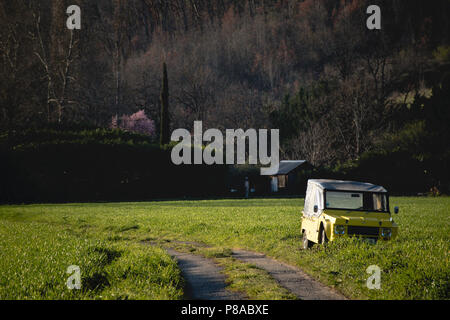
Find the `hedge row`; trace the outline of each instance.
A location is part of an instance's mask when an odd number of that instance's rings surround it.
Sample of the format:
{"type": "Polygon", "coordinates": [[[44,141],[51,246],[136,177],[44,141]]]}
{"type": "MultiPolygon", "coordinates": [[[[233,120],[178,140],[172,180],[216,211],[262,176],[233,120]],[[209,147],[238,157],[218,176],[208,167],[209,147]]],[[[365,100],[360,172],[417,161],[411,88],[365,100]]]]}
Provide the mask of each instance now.
{"type": "MultiPolygon", "coordinates": [[[[238,167],[196,165],[174,166],[170,158],[171,146],[160,148],[145,136],[116,130],[89,128],[47,128],[39,130],[22,130],[8,136],[0,136],[0,203],[63,202],[96,201],[138,201],[159,199],[191,197],[208,198],[244,194],[243,183],[246,176],[250,178],[251,186],[256,189],[258,195],[268,195],[269,187],[266,177],[260,177],[258,168],[251,166],[238,167]],[[230,189],[236,189],[236,193],[230,195],[230,189]]],[[[450,153],[444,150],[439,156],[418,157],[406,151],[395,150],[391,151],[375,151],[366,153],[357,161],[350,162],[331,169],[323,168],[316,168],[305,177],[302,171],[299,180],[303,183],[290,192],[303,195],[307,179],[318,178],[366,181],[385,186],[392,194],[405,195],[414,195],[427,192],[450,193],[449,173],[450,153]]]]}
{"type": "Polygon", "coordinates": [[[0,202],[18,203],[25,202],[64,202],[87,201],[124,201],[149,200],[163,198],[194,197],[206,197],[224,194],[227,167],[220,166],[174,166],[170,158],[170,148],[161,148],[142,136],[117,131],[101,129],[87,132],[41,131],[34,134],[21,134],[3,141],[3,146],[0,150],[0,202]]]}

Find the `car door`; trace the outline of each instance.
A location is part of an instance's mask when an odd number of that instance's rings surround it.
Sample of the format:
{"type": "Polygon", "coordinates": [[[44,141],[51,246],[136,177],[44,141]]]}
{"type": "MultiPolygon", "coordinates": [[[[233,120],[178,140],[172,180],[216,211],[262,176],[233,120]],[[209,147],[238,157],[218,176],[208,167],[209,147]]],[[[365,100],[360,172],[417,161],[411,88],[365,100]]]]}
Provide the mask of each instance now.
{"type": "Polygon", "coordinates": [[[308,186],[306,194],[302,220],[302,229],[306,234],[308,238],[308,239],[312,241],[313,237],[313,232],[312,232],[314,228],[313,217],[313,203],[314,203],[312,186],[308,186]]]}
{"type": "Polygon", "coordinates": [[[307,234],[309,240],[318,243],[318,238],[320,223],[320,216],[323,210],[323,205],[319,199],[323,199],[321,196],[321,190],[313,186],[309,186],[307,192],[305,200],[304,215],[302,224],[302,228],[307,234]],[[316,205],[318,210],[315,212],[316,205]]]}
{"type": "Polygon", "coordinates": [[[313,240],[314,242],[318,243],[319,241],[320,224],[321,220],[320,218],[324,210],[324,203],[323,190],[319,189],[320,188],[315,188],[313,196],[314,201],[313,212],[314,210],[313,217],[313,227],[314,233],[312,234],[313,240]],[[317,211],[315,210],[317,207],[317,211]]]}

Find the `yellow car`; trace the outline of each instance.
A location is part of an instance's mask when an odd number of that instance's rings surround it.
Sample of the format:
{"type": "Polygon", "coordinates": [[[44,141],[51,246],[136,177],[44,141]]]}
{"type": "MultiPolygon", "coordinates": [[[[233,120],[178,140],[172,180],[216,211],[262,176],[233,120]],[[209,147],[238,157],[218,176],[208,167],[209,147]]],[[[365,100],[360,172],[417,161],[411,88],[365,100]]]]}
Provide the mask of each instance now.
{"type": "MultiPolygon", "coordinates": [[[[360,237],[371,243],[375,243],[379,240],[391,240],[396,238],[398,233],[398,225],[393,221],[389,206],[389,195],[385,188],[368,183],[349,181],[327,180],[309,180],[306,195],[301,228],[303,237],[303,249],[311,248],[315,244],[323,244],[344,236],[353,236],[360,237]]],[[[397,215],[399,211],[397,206],[394,211],[397,215]]]]}

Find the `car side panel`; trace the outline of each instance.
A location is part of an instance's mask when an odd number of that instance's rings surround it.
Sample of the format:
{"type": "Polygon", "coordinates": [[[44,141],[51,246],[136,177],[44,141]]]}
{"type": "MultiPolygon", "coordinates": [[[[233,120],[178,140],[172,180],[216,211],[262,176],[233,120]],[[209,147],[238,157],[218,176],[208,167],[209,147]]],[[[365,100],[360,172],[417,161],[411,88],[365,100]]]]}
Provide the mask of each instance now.
{"type": "Polygon", "coordinates": [[[303,215],[302,222],[302,232],[303,230],[306,232],[308,240],[314,242],[314,243],[318,243],[318,229],[320,225],[319,218],[317,217],[311,217],[303,215]]]}

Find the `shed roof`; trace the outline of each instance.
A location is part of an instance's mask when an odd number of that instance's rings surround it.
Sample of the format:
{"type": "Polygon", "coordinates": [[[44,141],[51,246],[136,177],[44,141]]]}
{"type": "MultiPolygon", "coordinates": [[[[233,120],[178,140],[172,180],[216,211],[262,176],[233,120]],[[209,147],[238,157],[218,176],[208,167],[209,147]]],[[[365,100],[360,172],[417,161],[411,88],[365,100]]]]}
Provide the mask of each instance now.
{"type": "Polygon", "coordinates": [[[307,182],[312,183],[325,190],[346,191],[374,192],[386,193],[388,191],[384,187],[375,185],[370,183],[350,181],[332,180],[326,180],[314,179],[307,182]]]}
{"type": "Polygon", "coordinates": [[[267,173],[263,175],[269,176],[282,175],[286,175],[300,166],[306,163],[306,161],[304,160],[287,160],[283,161],[280,161],[278,170],[272,170],[267,173]]]}

